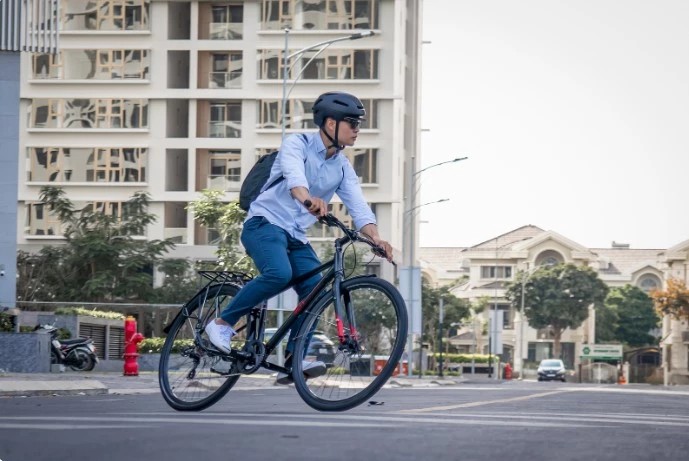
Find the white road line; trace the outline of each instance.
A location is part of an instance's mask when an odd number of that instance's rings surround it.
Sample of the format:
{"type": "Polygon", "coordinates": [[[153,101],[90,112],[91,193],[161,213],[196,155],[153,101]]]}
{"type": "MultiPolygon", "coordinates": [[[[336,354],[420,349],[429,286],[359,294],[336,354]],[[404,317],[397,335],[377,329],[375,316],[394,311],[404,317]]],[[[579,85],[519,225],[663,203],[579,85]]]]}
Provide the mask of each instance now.
{"type": "MultiPolygon", "coordinates": [[[[350,422],[338,422],[322,421],[329,418],[319,418],[320,420],[307,421],[294,419],[268,420],[257,420],[241,417],[233,419],[203,418],[150,418],[138,416],[129,418],[95,417],[0,417],[0,425],[26,426],[28,421],[41,421],[41,423],[33,423],[32,426],[53,426],[62,422],[89,422],[93,421],[106,422],[159,423],[172,423],[226,425],[245,425],[293,427],[298,426],[323,428],[327,427],[344,428],[398,428],[402,425],[418,424],[423,423],[428,424],[451,425],[525,427],[558,428],[606,427],[606,426],[586,424],[528,421],[499,421],[491,420],[430,417],[377,416],[373,417],[364,417],[340,415],[338,419],[354,420],[350,422]],[[6,422],[1,422],[4,420],[21,422],[13,424],[6,422]],[[46,423],[46,421],[55,421],[56,423],[46,423]]],[[[266,418],[265,414],[259,416],[266,418]]],[[[305,415],[293,415],[303,417],[305,415]]]]}
{"type": "Polygon", "coordinates": [[[0,423],[0,429],[5,429],[10,430],[14,429],[29,430],[73,430],[96,429],[145,429],[150,428],[149,426],[139,425],[141,426],[129,425],[99,425],[85,424],[81,425],[71,424],[58,424],[52,423],[48,424],[22,423],[0,423]]]}
{"type": "MultiPolygon", "coordinates": [[[[689,421],[684,422],[678,421],[662,421],[656,420],[624,419],[617,417],[609,417],[602,415],[583,417],[585,416],[563,416],[535,415],[529,416],[502,414],[504,415],[486,414],[456,413],[451,414],[443,413],[439,415],[446,417],[452,415],[458,417],[496,419],[519,420],[565,421],[580,422],[603,423],[612,423],[642,425],[682,427],[689,427],[689,421]]],[[[418,413],[416,414],[431,416],[439,414],[437,413],[418,413]]]]}
{"type": "Polygon", "coordinates": [[[401,410],[398,412],[402,414],[425,413],[436,411],[444,411],[462,408],[467,408],[487,405],[521,401],[548,396],[561,394],[569,391],[561,390],[553,391],[508,398],[492,400],[471,402],[452,405],[439,406],[416,409],[401,410]]]}
{"type": "Polygon", "coordinates": [[[182,418],[174,417],[160,418],[135,417],[137,418],[115,417],[63,417],[59,416],[55,417],[43,416],[0,416],[0,424],[5,424],[1,421],[45,421],[68,422],[106,422],[110,423],[114,422],[141,423],[178,423],[182,422],[192,424],[235,425],[280,426],[288,425],[293,426],[316,427],[367,427],[371,428],[390,427],[394,427],[397,425],[383,425],[379,423],[341,422],[305,421],[301,421],[278,419],[272,419],[250,420],[242,418],[228,419],[206,418],[182,418]]]}

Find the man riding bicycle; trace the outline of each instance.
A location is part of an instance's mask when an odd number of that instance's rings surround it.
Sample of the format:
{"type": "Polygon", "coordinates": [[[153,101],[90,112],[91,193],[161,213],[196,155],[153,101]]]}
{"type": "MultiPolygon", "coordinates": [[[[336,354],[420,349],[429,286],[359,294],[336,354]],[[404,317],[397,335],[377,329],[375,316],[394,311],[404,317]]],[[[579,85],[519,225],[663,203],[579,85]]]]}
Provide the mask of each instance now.
{"type": "MultiPolygon", "coordinates": [[[[342,152],[345,147],[354,145],[366,112],[360,100],[351,94],[340,92],[329,92],[320,96],[313,105],[313,120],[320,130],[307,134],[293,134],[284,139],[266,184],[249,209],[241,236],[241,241],[247,253],[253,260],[260,274],[244,286],[217,319],[208,323],[205,329],[211,343],[221,351],[229,353],[231,337],[235,334],[232,326],[256,305],[280,293],[291,280],[318,267],[321,263],[306,236],[306,230],[328,212],[328,203],[336,192],[346,206],[357,229],[369,236],[373,242],[384,249],[388,260],[392,262],[392,246],[379,236],[375,216],[365,199],[357,176],[348,159],[342,152]]],[[[300,300],[306,297],[319,281],[321,275],[316,275],[294,287],[300,300]]],[[[325,364],[319,361],[309,362],[303,361],[303,372],[308,378],[325,374],[325,364]]],[[[292,329],[286,350],[285,368],[290,369],[296,335],[302,323],[300,318],[292,329]]],[[[292,382],[291,374],[279,373],[277,383],[288,384],[292,382]]]]}

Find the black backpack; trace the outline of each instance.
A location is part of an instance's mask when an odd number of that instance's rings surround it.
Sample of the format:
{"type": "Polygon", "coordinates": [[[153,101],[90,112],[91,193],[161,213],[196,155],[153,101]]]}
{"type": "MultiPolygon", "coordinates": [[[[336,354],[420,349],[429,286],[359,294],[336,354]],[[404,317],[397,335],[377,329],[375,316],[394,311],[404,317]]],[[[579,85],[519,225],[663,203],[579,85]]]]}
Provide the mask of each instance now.
{"type": "MultiPolygon", "coordinates": [[[[239,205],[242,210],[248,211],[252,202],[257,198],[270,176],[270,172],[279,152],[278,150],[271,153],[260,158],[249,172],[241,185],[239,197],[239,205]]],[[[267,190],[284,180],[284,176],[277,179],[265,189],[267,190]]],[[[305,134],[300,135],[305,144],[309,141],[305,134]]]]}
{"type": "MultiPolygon", "coordinates": [[[[242,210],[248,211],[251,204],[258,196],[269,178],[272,167],[279,152],[275,151],[272,153],[262,156],[252,168],[241,185],[239,197],[239,205],[242,210]]],[[[271,184],[268,189],[278,184],[285,177],[280,177],[271,184]]]]}

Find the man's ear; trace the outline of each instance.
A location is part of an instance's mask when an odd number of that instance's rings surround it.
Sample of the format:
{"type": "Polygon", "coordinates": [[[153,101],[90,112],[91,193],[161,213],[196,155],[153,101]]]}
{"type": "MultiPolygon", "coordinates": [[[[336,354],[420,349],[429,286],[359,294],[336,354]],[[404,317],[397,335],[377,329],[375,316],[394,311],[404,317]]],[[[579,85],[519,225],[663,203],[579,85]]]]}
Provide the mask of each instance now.
{"type": "Polygon", "coordinates": [[[332,118],[328,117],[326,120],[326,128],[331,131],[334,131],[335,129],[336,121],[332,118]]]}

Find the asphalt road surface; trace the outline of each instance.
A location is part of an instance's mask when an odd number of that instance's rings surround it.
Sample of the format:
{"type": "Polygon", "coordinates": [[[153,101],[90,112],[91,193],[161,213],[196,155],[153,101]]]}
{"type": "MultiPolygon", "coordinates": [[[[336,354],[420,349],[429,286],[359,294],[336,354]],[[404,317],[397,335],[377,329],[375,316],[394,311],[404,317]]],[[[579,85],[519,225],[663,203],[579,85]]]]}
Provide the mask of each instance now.
{"type": "Polygon", "coordinates": [[[689,391],[669,388],[620,386],[590,386],[573,384],[508,382],[432,387],[382,389],[374,398],[374,402],[343,413],[319,413],[306,406],[291,387],[233,390],[216,405],[200,413],[179,413],[169,408],[158,394],[5,398],[0,399],[0,461],[121,460],[173,461],[204,460],[460,460],[685,460],[689,451],[689,391]]]}

